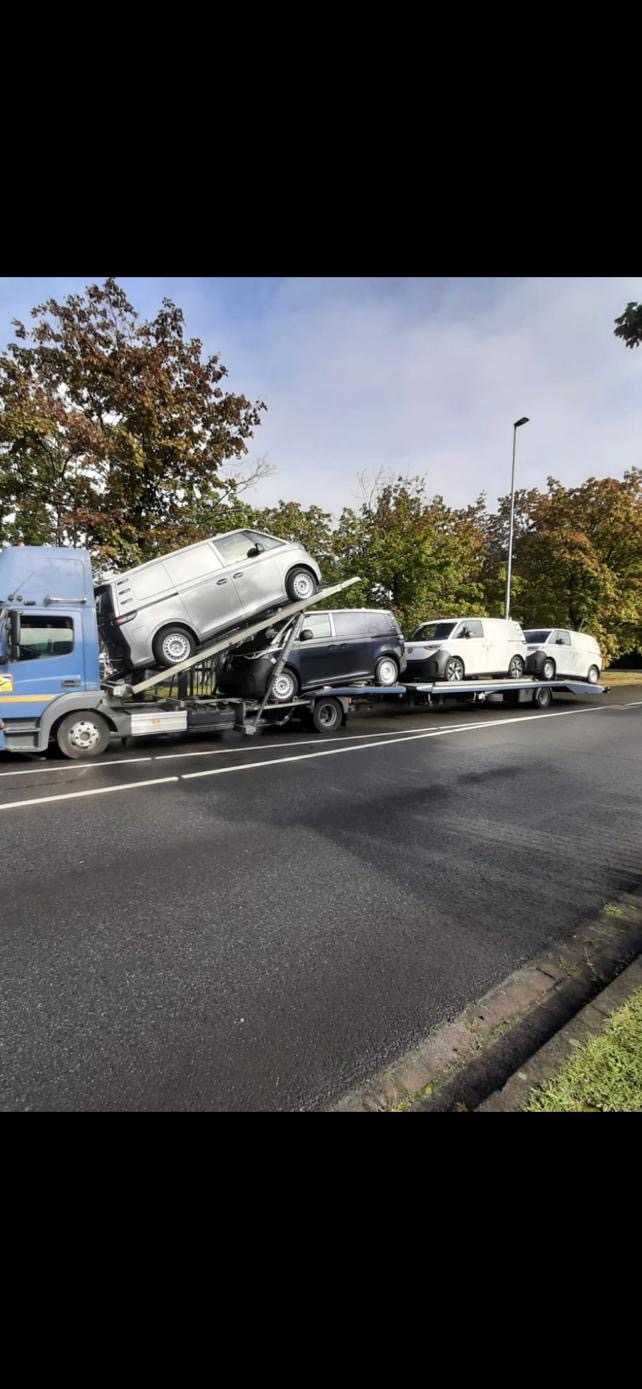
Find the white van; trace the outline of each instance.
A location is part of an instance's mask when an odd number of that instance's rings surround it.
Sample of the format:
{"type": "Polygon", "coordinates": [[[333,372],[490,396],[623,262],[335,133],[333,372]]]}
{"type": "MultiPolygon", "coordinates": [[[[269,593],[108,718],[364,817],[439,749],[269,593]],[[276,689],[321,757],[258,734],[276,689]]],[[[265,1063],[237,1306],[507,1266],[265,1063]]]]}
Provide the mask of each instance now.
{"type": "Polygon", "coordinates": [[[598,681],[602,667],[602,654],[596,639],[588,634],[559,628],[526,629],[525,634],[528,649],[527,670],[540,678],[551,680],[557,677],[581,679],[594,683],[598,681]]]}
{"type": "Polygon", "coordinates": [[[405,677],[409,681],[443,680],[456,681],[482,676],[508,676],[518,680],[526,669],[527,649],[524,634],[519,624],[513,620],[470,617],[441,619],[420,624],[406,644],[407,667],[405,677]]]}

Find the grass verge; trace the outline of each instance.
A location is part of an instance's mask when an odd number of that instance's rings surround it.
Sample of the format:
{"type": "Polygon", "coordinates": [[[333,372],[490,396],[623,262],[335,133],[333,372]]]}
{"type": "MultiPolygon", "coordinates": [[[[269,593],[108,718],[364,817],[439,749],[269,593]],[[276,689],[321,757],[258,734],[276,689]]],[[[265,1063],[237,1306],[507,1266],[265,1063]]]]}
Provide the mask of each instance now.
{"type": "Polygon", "coordinates": [[[600,682],[608,687],[612,687],[630,685],[642,685],[642,671],[606,670],[600,675],[600,682]]]}
{"type": "Polygon", "coordinates": [[[581,1044],[572,1058],[566,1062],[546,1085],[534,1091],[524,1108],[530,1112],[597,1112],[642,1111],[642,988],[611,1016],[605,1031],[581,1044]]]}

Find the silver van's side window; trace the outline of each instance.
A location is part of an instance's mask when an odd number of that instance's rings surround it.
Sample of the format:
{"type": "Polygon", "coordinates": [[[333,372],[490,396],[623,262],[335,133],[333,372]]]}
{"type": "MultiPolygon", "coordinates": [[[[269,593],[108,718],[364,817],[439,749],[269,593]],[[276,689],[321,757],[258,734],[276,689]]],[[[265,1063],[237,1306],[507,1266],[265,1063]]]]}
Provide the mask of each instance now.
{"type": "Polygon", "coordinates": [[[250,530],[243,532],[248,539],[250,548],[258,544],[265,550],[277,548],[285,542],[277,539],[266,534],[250,530]]]}
{"type": "Polygon", "coordinates": [[[227,536],[217,537],[214,543],[222,559],[224,566],[242,562],[248,558],[248,552],[252,547],[252,543],[245,532],[239,532],[227,536]]]}
{"type": "Polygon", "coordinates": [[[206,542],[194,548],[168,557],[165,562],[170,573],[173,583],[178,584],[205,577],[208,573],[221,569],[221,562],[210,544],[206,542]]]}

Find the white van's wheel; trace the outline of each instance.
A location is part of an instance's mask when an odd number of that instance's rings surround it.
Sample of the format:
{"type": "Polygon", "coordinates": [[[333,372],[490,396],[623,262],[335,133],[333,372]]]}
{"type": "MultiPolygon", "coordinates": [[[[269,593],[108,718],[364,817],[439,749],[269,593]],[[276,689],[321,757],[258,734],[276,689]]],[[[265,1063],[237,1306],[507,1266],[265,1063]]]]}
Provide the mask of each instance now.
{"type": "Polygon", "coordinates": [[[167,668],[192,657],[196,648],[196,644],[190,633],[184,628],[180,626],[162,628],[156,636],[153,645],[154,654],[157,662],[162,668],[167,668]]]}
{"type": "Polygon", "coordinates": [[[446,681],[453,682],[457,682],[463,680],[465,676],[464,664],[460,658],[455,656],[450,656],[446,663],[444,672],[446,681]]]}
{"type": "Polygon", "coordinates": [[[296,676],[286,668],[278,676],[272,685],[271,694],[271,698],[280,703],[288,703],[296,697],[298,685],[296,676]]]}
{"type": "Polygon", "coordinates": [[[396,685],[399,673],[397,664],[393,658],[382,658],[377,664],[375,670],[375,684],[381,686],[392,686],[396,685]]]}
{"type": "Polygon", "coordinates": [[[519,655],[514,655],[509,663],[508,674],[511,679],[520,679],[523,677],[525,669],[525,664],[523,658],[519,655]]]}
{"type": "Polygon", "coordinates": [[[543,664],[542,671],[543,679],[550,680],[554,679],[556,672],[555,662],[551,658],[547,658],[543,664]]]}
{"type": "Polygon", "coordinates": [[[309,570],[303,567],[293,568],[286,578],[286,590],[289,597],[293,602],[306,600],[312,598],[316,592],[318,586],[314,574],[309,570]]]}
{"type": "Polygon", "coordinates": [[[104,752],[109,742],[109,727],[101,715],[89,710],[81,710],[69,714],[62,720],[56,732],[56,738],[58,746],[63,755],[72,759],[96,757],[104,752]]]}
{"type": "Polygon", "coordinates": [[[598,682],[600,673],[598,668],[593,664],[588,671],[588,682],[594,684],[598,682]]]}

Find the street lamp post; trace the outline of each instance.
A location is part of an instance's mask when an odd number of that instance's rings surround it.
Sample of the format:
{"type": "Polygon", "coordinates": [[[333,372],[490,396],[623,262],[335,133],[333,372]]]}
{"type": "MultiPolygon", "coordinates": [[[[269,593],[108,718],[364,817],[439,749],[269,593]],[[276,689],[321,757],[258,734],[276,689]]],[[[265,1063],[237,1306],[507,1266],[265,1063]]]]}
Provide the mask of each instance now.
{"type": "Polygon", "coordinates": [[[529,422],[528,417],[522,417],[513,424],[513,440],[512,463],[510,520],[507,577],[505,612],[505,618],[508,619],[510,615],[513,537],[514,525],[514,502],[515,480],[516,434],[518,428],[529,422]]]}

